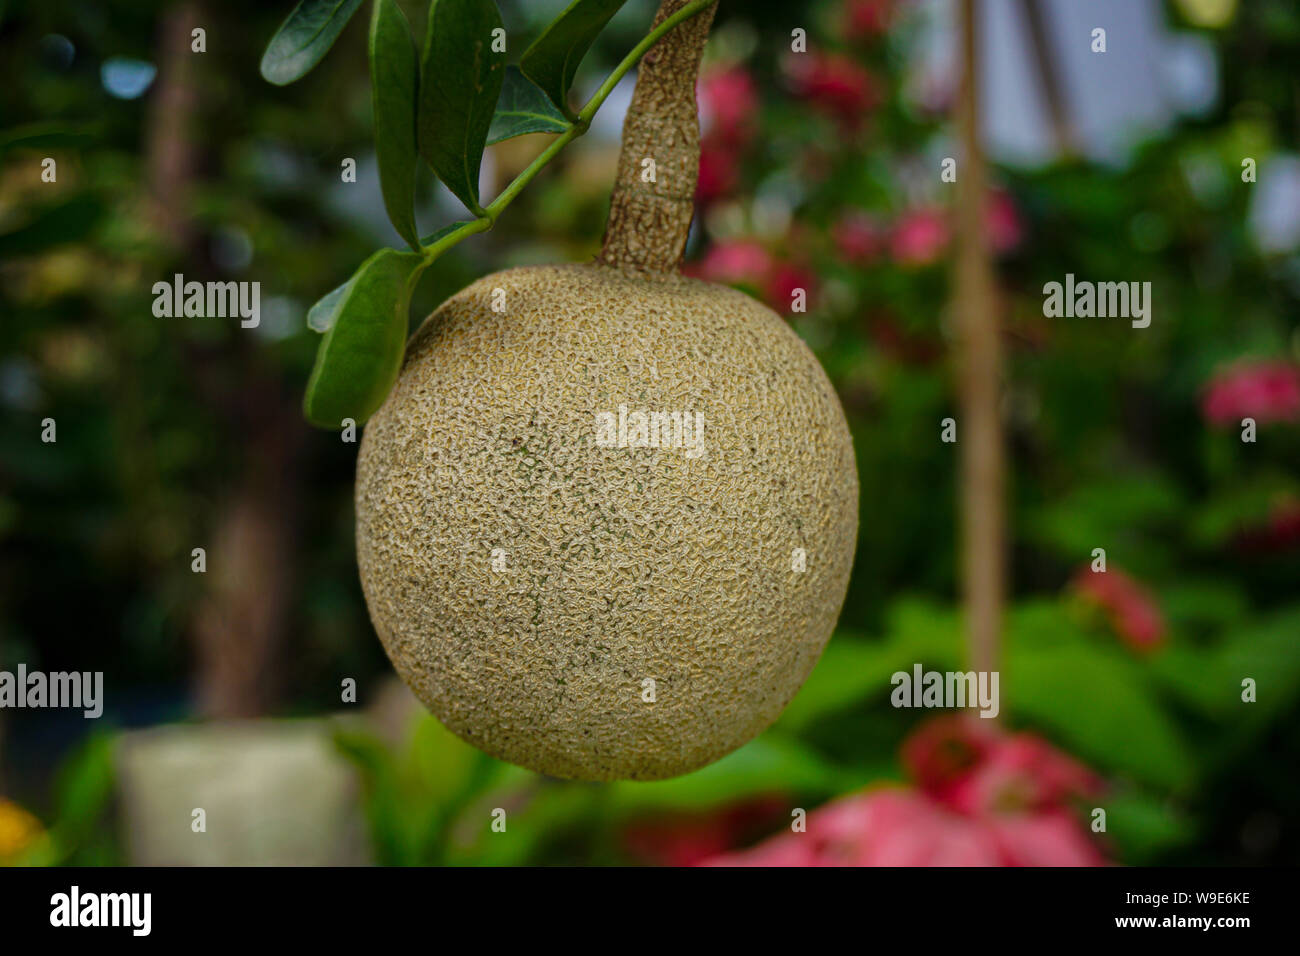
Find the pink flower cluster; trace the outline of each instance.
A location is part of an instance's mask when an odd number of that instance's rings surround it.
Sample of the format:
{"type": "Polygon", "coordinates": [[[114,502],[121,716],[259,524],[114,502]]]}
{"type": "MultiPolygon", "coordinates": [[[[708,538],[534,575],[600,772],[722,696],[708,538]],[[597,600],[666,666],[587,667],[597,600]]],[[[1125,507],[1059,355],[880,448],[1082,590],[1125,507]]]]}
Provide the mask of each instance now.
{"type": "Polygon", "coordinates": [[[1202,398],[1202,409],[1205,420],[1214,425],[1237,424],[1244,418],[1253,418],[1259,423],[1300,421],[1300,368],[1282,360],[1258,360],[1237,363],[1218,372],[1207,385],[1202,398]]]}
{"type": "Polygon", "coordinates": [[[978,718],[949,715],[926,723],[903,744],[902,760],[915,786],[872,790],[835,801],[808,815],[806,832],[779,835],[749,850],[715,856],[703,865],[778,866],[1093,866],[1107,862],[1069,802],[1101,791],[1101,781],[1089,770],[1031,733],[1008,734],[978,718]]]}
{"type": "Polygon", "coordinates": [[[1102,609],[1107,616],[1113,629],[1131,649],[1147,653],[1162,645],[1166,636],[1166,623],[1161,609],[1153,595],[1133,578],[1118,569],[1112,568],[1103,572],[1093,572],[1089,566],[1077,572],[1074,581],[1076,589],[1086,600],[1102,609]]]}
{"type": "Polygon", "coordinates": [[[812,107],[833,117],[844,127],[852,129],[860,126],[867,116],[882,100],[882,92],[875,78],[853,58],[840,53],[810,52],[792,54],[787,62],[787,75],[795,95],[808,101],[812,107]]]}
{"type": "MultiPolygon", "coordinates": [[[[890,227],[860,212],[847,213],[832,227],[831,235],[841,259],[852,265],[869,265],[887,251],[894,262],[902,266],[921,267],[935,263],[944,255],[951,239],[950,213],[943,208],[931,206],[911,209],[900,216],[890,227]]],[[[987,240],[995,253],[1003,254],[1017,247],[1024,238],[1025,228],[1021,215],[1010,195],[1003,191],[995,191],[989,197],[986,208],[984,226],[987,240]]]]}
{"type": "Polygon", "coordinates": [[[850,39],[856,41],[865,41],[874,39],[886,33],[891,24],[895,12],[896,0],[848,0],[843,5],[841,16],[844,33],[850,39]]]}
{"type": "Polygon", "coordinates": [[[755,127],[754,120],[758,107],[757,91],[753,79],[747,71],[739,66],[703,74],[696,89],[702,115],[701,155],[696,201],[704,206],[732,192],[739,183],[739,163],[741,155],[753,138],[755,127]]]}

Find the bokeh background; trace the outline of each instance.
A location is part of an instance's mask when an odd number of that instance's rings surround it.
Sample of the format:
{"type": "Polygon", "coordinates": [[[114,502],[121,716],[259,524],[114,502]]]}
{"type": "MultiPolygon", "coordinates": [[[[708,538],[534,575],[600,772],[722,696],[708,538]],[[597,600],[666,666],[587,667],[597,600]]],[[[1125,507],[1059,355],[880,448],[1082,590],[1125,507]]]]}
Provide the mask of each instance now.
{"type": "MultiPolygon", "coordinates": [[[[351,487],[355,447],[304,425],[298,405],[317,342],[304,313],[379,244],[400,244],[384,217],[373,156],[363,11],[317,70],[291,88],[272,88],[257,74],[262,48],[291,5],[240,0],[51,0],[0,7],[0,669],[104,671],[105,713],[0,710],[0,861],[43,864],[206,863],[1049,863],[1294,864],[1300,856],[1300,235],[1300,10],[1292,0],[1118,0],[984,3],[979,61],[991,182],[984,236],[996,256],[1008,452],[1010,569],[998,727],[889,706],[893,671],[965,667],[957,554],[957,446],[939,441],[941,419],[958,414],[952,301],[952,187],[937,176],[943,157],[958,155],[951,113],[959,65],[950,0],[723,0],[699,87],[705,142],[689,271],[768,300],[816,351],[840,392],[857,445],[862,520],[854,573],[838,631],[809,682],[771,730],[718,764],[671,782],[586,785],[549,779],[491,760],[444,732],[396,683],[366,616],[353,556],[351,487]],[[260,280],[262,323],[153,317],[151,286],[178,271],[189,279],[260,280]],[[1071,272],[1081,279],[1152,282],[1153,323],[1043,317],[1042,286],[1071,272]],[[808,31],[808,52],[789,52],[794,27],[808,31]],[[808,312],[789,312],[795,288],[808,290],[808,312]],[[57,183],[40,181],[44,157],[57,159],[57,183]],[[42,419],[57,420],[57,443],[40,441],[42,419]],[[1107,52],[1091,52],[1093,27],[1107,29],[1107,52]],[[357,183],[339,180],[346,157],[358,161],[357,183]],[[1257,420],[1257,441],[1242,442],[1241,418],[1257,420]],[[1092,573],[1093,548],[1106,549],[1107,573],[1092,573]],[[191,52],[192,28],[206,30],[206,53],[191,52]],[[191,571],[193,548],[206,548],[207,572],[191,571]],[[193,808],[205,809],[207,833],[192,832],[193,808]],[[1257,701],[1242,702],[1242,679],[1257,681],[1257,701]]],[[[598,250],[630,81],[489,233],[456,247],[420,283],[412,321],[476,277],[509,265],[588,259],[598,250]]],[[[654,4],[631,0],[584,63],[577,87],[591,91],[647,27],[654,4]]],[[[502,0],[515,58],[562,0],[502,0]]],[[[490,148],[484,188],[493,193],[538,152],[540,136],[490,148]]],[[[454,201],[430,176],[419,186],[422,233],[459,217],[454,201]]],[[[419,36],[425,4],[401,2],[419,36]]]]}

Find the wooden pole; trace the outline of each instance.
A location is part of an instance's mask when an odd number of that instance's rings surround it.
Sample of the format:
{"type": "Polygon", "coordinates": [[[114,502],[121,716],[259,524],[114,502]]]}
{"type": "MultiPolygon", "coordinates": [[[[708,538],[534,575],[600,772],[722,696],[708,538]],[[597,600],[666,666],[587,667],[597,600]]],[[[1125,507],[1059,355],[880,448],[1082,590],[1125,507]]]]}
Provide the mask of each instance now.
{"type": "Polygon", "coordinates": [[[998,669],[1005,583],[1004,444],[1000,414],[1002,367],[993,266],[983,227],[987,197],[986,174],[978,131],[977,20],[976,0],[960,0],[963,71],[958,107],[958,121],[965,162],[958,172],[955,291],[955,311],[959,324],[960,419],[958,444],[961,450],[961,546],[968,655],[972,666],[980,672],[998,669]]]}

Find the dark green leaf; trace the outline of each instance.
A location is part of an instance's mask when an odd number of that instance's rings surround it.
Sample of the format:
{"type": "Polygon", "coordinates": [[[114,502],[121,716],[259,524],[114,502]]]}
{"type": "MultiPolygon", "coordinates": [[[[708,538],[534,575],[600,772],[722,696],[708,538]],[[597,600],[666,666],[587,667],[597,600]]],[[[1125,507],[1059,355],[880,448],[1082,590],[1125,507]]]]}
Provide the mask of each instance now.
{"type": "Polygon", "coordinates": [[[517,67],[511,66],[507,68],[503,87],[488,135],[488,145],[529,133],[564,133],[571,124],[537,86],[527,79],[517,67]]]}
{"type": "Polygon", "coordinates": [[[24,224],[0,236],[0,258],[11,258],[39,253],[56,246],[81,240],[93,231],[104,212],[104,205],[98,197],[88,194],[82,194],[63,201],[41,207],[30,216],[24,224]]]}
{"type": "Polygon", "coordinates": [[[1193,754],[1178,728],[1161,708],[1153,688],[1144,679],[1143,669],[1120,653],[1077,643],[1055,647],[1009,648],[1002,674],[1008,703],[1018,717],[1054,732],[1067,749],[1099,768],[1116,770],[1158,787],[1174,789],[1186,786],[1195,775],[1193,754]]]}
{"type": "Polygon", "coordinates": [[[64,123],[48,122],[38,122],[11,128],[0,133],[0,152],[15,148],[72,148],[84,146],[93,140],[97,135],[97,129],[82,125],[70,126],[64,123]]]}
{"type": "Polygon", "coordinates": [[[384,203],[390,219],[400,236],[415,249],[419,248],[413,207],[416,164],[418,160],[415,132],[416,102],[419,79],[418,57],[407,21],[394,0],[376,0],[370,28],[369,50],[376,150],[384,203]]]}
{"type": "Polygon", "coordinates": [[[322,59],[361,4],[362,0],[302,0],[281,25],[269,43],[261,61],[260,72],[266,80],[277,85],[287,85],[304,76],[322,59]]]}
{"type": "Polygon", "coordinates": [[[88,836],[100,825],[111,800],[115,777],[114,770],[115,747],[111,736],[103,731],[91,735],[59,772],[56,783],[57,799],[57,812],[55,826],[60,843],[66,851],[88,836]]]}
{"type": "Polygon", "coordinates": [[[351,286],[352,278],[325,295],[310,308],[307,317],[307,323],[310,329],[319,333],[326,333],[332,328],[337,318],[338,308],[346,291],[351,286]]]}
{"type": "Polygon", "coordinates": [[[339,428],[346,417],[360,424],[382,405],[399,372],[407,333],[411,274],[424,260],[417,255],[384,248],[367,259],[347,285],[336,307],[336,317],[320,346],[306,392],[303,409],[309,421],[321,427],[339,428]]]}
{"type": "Polygon", "coordinates": [[[1191,822],[1167,800],[1160,800],[1144,792],[1130,789],[1124,791],[1108,793],[1105,799],[1107,833],[1123,849],[1122,858],[1127,863],[1147,864],[1163,850],[1188,843],[1196,835],[1191,822]]]}
{"type": "Polygon", "coordinates": [[[523,54],[520,64],[523,73],[541,88],[565,115],[570,115],[567,97],[580,63],[596,38],[612,17],[624,4],[626,0],[575,0],[523,54]]]}
{"type": "Polygon", "coordinates": [[[794,792],[827,796],[857,789],[877,776],[882,768],[841,768],[827,762],[814,751],[800,742],[769,734],[760,737],[721,759],[697,771],[668,780],[643,782],[618,781],[608,785],[609,799],[614,809],[624,812],[653,810],[662,811],[703,810],[762,795],[794,792]]]}
{"type": "Polygon", "coordinates": [[[433,0],[421,65],[417,135],[420,152],[451,191],[473,212],[479,212],[478,176],[484,148],[504,77],[505,53],[493,51],[494,32],[503,26],[494,0],[433,0]]]}

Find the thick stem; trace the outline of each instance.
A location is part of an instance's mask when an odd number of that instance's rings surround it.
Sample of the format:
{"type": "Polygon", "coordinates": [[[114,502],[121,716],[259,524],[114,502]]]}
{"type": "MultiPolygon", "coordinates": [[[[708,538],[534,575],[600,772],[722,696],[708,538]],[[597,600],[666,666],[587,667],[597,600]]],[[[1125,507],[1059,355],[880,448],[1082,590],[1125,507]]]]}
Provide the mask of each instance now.
{"type": "MultiPolygon", "coordinates": [[[[618,171],[600,260],[606,264],[644,272],[675,273],[682,258],[693,214],[700,155],[698,116],[695,89],[701,56],[717,6],[716,2],[665,35],[642,59],[632,104],[625,120],[618,171]]],[[[690,4],[689,0],[662,0],[655,21],[657,25],[690,4]]]]}
{"type": "Polygon", "coordinates": [[[1004,554],[1004,445],[1000,416],[1001,362],[994,273],[983,224],[986,195],[986,176],[978,129],[976,10],[973,0],[962,0],[961,9],[963,52],[963,82],[957,111],[965,160],[958,179],[955,308],[960,324],[960,396],[964,433],[959,444],[962,451],[962,520],[964,587],[970,660],[976,671],[997,670],[1005,579],[1004,554]]]}

